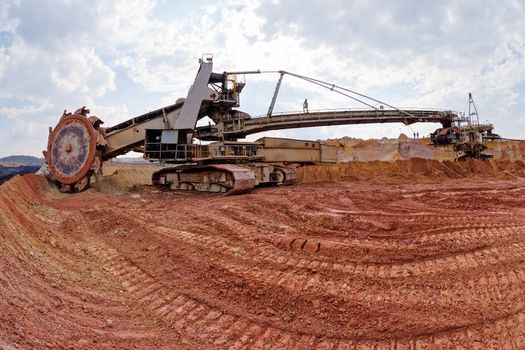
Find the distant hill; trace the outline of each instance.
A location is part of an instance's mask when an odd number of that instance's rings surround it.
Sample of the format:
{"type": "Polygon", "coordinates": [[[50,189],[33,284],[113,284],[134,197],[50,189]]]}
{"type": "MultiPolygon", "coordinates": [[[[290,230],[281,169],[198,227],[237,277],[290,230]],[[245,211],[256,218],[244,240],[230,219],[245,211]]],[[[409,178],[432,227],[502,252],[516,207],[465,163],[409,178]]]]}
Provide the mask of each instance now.
{"type": "Polygon", "coordinates": [[[29,173],[35,173],[40,169],[40,165],[34,166],[35,165],[31,166],[26,166],[8,167],[0,166],[0,184],[4,183],[5,182],[14,176],[19,175],[21,175],[29,173]]]}
{"type": "Polygon", "coordinates": [[[34,173],[39,170],[39,169],[44,162],[44,159],[31,156],[21,155],[15,155],[2,158],[0,158],[0,184],[8,180],[12,177],[16,175],[20,175],[30,173],[34,173]]]}
{"type": "Polygon", "coordinates": [[[25,166],[40,166],[43,164],[44,160],[43,158],[38,158],[33,156],[19,155],[14,155],[12,156],[11,156],[0,158],[0,166],[14,167],[25,166]]]}

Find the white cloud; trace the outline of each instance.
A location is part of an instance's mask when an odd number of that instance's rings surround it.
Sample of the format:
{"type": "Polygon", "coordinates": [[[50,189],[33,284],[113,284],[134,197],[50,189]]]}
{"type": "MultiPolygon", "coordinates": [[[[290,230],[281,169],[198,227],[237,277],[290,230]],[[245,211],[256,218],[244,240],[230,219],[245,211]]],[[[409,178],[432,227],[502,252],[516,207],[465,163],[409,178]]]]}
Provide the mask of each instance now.
{"type": "Polygon", "coordinates": [[[88,94],[93,97],[98,97],[103,95],[108,91],[113,91],[115,87],[114,81],[115,77],[115,73],[96,55],[93,48],[80,48],[52,58],[51,79],[58,89],[64,92],[79,92],[88,94]]]}
{"type": "Polygon", "coordinates": [[[98,105],[94,103],[90,105],[91,115],[101,116],[100,117],[104,122],[104,126],[107,127],[115,125],[132,117],[129,112],[127,106],[108,106],[98,105]]]}
{"type": "Polygon", "coordinates": [[[5,71],[7,63],[8,57],[3,51],[3,50],[0,49],[0,79],[1,79],[5,71]]]}
{"type": "MultiPolygon", "coordinates": [[[[472,2],[449,0],[434,2],[407,0],[398,2],[326,0],[322,2],[291,0],[284,1],[232,0],[194,4],[164,1],[122,0],[115,1],[45,0],[37,2],[4,0],[0,5],[0,33],[6,33],[9,43],[3,46],[0,38],[0,122],[14,118],[20,123],[55,124],[63,109],[87,105],[110,125],[174,100],[186,94],[198,67],[197,60],[204,51],[215,54],[215,70],[282,69],[340,84],[365,93],[381,92],[377,98],[397,105],[462,109],[469,91],[473,92],[482,116],[493,118],[497,131],[525,139],[525,133],[508,125],[509,112],[525,108],[523,84],[525,77],[525,9],[521,2],[509,0],[498,2],[472,2]]],[[[307,96],[312,109],[356,106],[350,100],[321,90],[287,77],[277,104],[279,110],[300,109],[302,100],[307,96]]],[[[266,113],[277,75],[248,76],[241,108],[255,115],[266,113]]],[[[286,131],[279,131],[277,135],[311,138],[352,133],[378,137],[398,134],[399,126],[378,125],[360,129],[355,127],[286,131]]],[[[16,145],[25,153],[39,153],[25,142],[23,134],[7,135],[8,131],[1,135],[0,147],[8,143],[16,145]]],[[[44,148],[47,132],[32,134],[44,148]]],[[[417,126],[413,129],[426,130],[426,126],[417,126]]]]}
{"type": "Polygon", "coordinates": [[[31,105],[25,105],[21,107],[0,107],[0,115],[6,116],[7,118],[21,120],[26,116],[32,114],[38,114],[49,111],[54,107],[53,104],[46,100],[35,100],[28,98],[24,99],[31,105]]]}
{"type": "Polygon", "coordinates": [[[19,6],[20,1],[12,0],[3,0],[0,4],[0,32],[13,32],[16,27],[18,23],[18,20],[9,17],[9,10],[14,6],[19,6]]]}

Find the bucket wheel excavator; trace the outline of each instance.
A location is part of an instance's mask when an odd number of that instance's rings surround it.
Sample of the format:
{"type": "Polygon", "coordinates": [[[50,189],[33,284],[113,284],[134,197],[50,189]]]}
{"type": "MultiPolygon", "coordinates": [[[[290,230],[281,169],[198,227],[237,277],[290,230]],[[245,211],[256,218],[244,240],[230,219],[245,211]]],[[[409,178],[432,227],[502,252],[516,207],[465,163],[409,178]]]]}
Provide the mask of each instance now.
{"type": "Polygon", "coordinates": [[[77,192],[88,188],[92,174],[101,173],[102,162],[131,151],[142,152],[145,159],[164,165],[152,177],[152,184],[178,190],[192,190],[210,192],[242,193],[260,185],[286,185],[296,182],[295,165],[336,162],[336,147],[317,141],[311,141],[264,137],[254,142],[238,141],[249,135],[271,130],[335,125],[400,122],[407,125],[418,122],[442,123],[443,128],[450,128],[459,118],[458,114],[450,111],[415,109],[400,109],[378,100],[336,85],[284,71],[269,72],[253,71],[216,73],[212,71],[213,60],[211,55],[205,55],[200,61],[200,68],[186,98],[181,98],[175,103],[106,128],[101,127],[103,122],[97,117],[89,115],[90,110],[83,107],[70,114],[65,111],[55,128],[51,128],[45,157],[48,169],[48,177],[57,184],[63,192],[77,192]],[[364,104],[367,108],[357,109],[309,111],[306,102],[302,112],[272,113],[285,74],[302,79],[364,104]],[[248,74],[277,73],[279,77],[267,114],[256,118],[237,109],[240,105],[239,97],[245,85],[242,77],[248,74]],[[209,125],[197,126],[197,122],[205,116],[210,119],[209,125]],[[212,141],[201,145],[200,141],[212,141]]]}

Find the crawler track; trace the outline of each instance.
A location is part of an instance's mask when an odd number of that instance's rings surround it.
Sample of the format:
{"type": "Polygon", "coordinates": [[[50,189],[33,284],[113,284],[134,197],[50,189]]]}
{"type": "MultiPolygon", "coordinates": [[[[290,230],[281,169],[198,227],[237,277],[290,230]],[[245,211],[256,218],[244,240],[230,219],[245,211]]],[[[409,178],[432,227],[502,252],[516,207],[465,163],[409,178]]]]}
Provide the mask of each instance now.
{"type": "Polygon", "coordinates": [[[43,179],[29,176],[15,179],[0,188],[0,234],[5,247],[0,254],[0,347],[47,348],[136,348],[331,349],[443,349],[467,348],[520,349],[525,348],[525,182],[521,179],[497,180],[480,178],[411,184],[366,182],[317,183],[257,190],[247,195],[228,197],[211,195],[144,192],[124,195],[106,195],[92,191],[67,196],[53,192],[43,179]]]}

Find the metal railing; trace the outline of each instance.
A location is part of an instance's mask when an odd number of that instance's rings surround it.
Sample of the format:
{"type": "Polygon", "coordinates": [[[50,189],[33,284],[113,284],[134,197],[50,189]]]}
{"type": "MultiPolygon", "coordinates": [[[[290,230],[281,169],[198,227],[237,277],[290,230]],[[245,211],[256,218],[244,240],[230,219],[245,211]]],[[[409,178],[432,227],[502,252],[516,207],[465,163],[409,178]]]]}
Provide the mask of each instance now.
{"type": "Polygon", "coordinates": [[[257,155],[257,151],[260,146],[256,144],[246,145],[226,145],[222,144],[215,147],[210,148],[209,153],[210,157],[253,157],[257,155]]]}
{"type": "Polygon", "coordinates": [[[147,159],[169,160],[174,161],[189,161],[193,159],[208,158],[209,156],[209,149],[208,145],[166,144],[154,143],[156,144],[146,144],[145,155],[147,159]]]}

